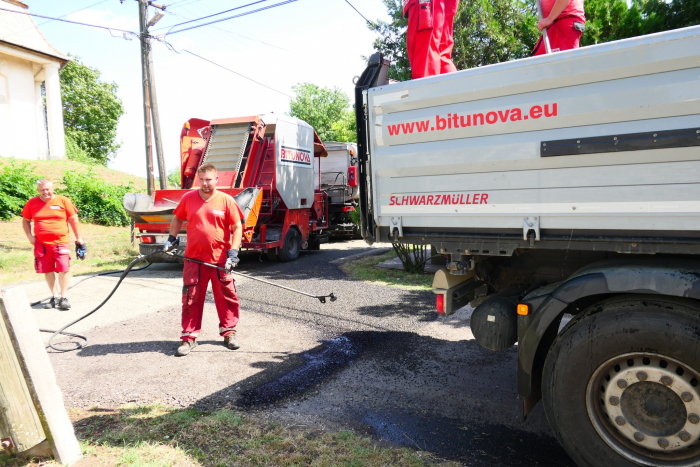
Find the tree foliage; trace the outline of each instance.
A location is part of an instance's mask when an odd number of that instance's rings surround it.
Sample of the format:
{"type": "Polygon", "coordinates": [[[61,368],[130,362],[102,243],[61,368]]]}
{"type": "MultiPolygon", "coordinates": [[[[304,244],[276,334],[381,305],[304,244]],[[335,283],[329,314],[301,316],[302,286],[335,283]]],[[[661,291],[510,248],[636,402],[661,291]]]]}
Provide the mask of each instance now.
{"type": "MultiPolygon", "coordinates": [[[[454,42],[453,61],[458,69],[467,69],[529,56],[540,34],[536,27],[537,17],[535,0],[461,0],[454,22],[454,42]]],[[[673,0],[668,3],[664,0],[634,0],[628,5],[627,0],[585,0],[584,5],[587,19],[586,30],[580,42],[583,46],[700,24],[700,0],[673,0]]],[[[407,20],[403,18],[403,0],[384,0],[391,21],[378,21],[368,27],[379,35],[374,44],[375,48],[394,64],[389,71],[389,78],[403,81],[411,79],[410,66],[406,50],[406,36],[407,20]]]]}
{"type": "Polygon", "coordinates": [[[355,119],[354,112],[351,108],[349,98],[337,87],[333,89],[318,86],[311,83],[299,83],[292,88],[296,96],[290,102],[290,115],[306,122],[312,126],[322,141],[354,142],[356,140],[355,119]]]}
{"type": "Polygon", "coordinates": [[[24,206],[29,199],[37,195],[36,186],[36,181],[38,177],[34,174],[33,169],[27,162],[17,162],[12,158],[7,165],[0,166],[0,179],[3,181],[0,184],[0,219],[4,220],[8,220],[15,216],[19,216],[24,206]]]}
{"type": "Polygon", "coordinates": [[[118,86],[114,83],[107,83],[100,81],[100,74],[98,70],[85,65],[76,57],[61,70],[60,75],[62,94],[64,120],[66,135],[95,162],[104,165],[121,145],[115,142],[119,118],[124,114],[122,103],[117,94],[118,86]]]}

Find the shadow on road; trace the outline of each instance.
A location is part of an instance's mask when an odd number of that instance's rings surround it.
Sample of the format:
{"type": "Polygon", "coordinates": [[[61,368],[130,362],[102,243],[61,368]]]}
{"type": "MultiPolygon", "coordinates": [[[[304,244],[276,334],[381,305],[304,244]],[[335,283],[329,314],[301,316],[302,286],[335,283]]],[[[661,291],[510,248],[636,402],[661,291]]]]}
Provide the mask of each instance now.
{"type": "MultiPolygon", "coordinates": [[[[515,350],[497,353],[484,350],[473,341],[445,341],[408,332],[356,331],[325,341],[311,350],[262,364],[263,371],[236,384],[242,391],[235,403],[239,408],[262,410],[274,417],[300,420],[329,417],[341,424],[392,443],[432,452],[443,458],[478,466],[575,466],[554,438],[526,429],[521,422],[522,409],[514,385],[515,350]]],[[[198,401],[195,406],[207,409],[224,407],[233,388],[227,387],[198,401]]]]}

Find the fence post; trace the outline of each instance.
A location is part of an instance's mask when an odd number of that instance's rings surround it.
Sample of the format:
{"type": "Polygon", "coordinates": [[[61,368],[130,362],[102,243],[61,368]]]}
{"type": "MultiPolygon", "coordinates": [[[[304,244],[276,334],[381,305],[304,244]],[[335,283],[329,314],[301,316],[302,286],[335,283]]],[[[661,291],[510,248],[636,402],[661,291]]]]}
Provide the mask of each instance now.
{"type": "Polygon", "coordinates": [[[56,378],[28,300],[22,287],[0,289],[0,433],[4,437],[11,437],[14,445],[13,452],[23,455],[40,456],[53,455],[57,461],[64,465],[71,465],[81,458],[81,449],[76,437],[73,426],[65,409],[61,392],[56,383],[56,378]]]}

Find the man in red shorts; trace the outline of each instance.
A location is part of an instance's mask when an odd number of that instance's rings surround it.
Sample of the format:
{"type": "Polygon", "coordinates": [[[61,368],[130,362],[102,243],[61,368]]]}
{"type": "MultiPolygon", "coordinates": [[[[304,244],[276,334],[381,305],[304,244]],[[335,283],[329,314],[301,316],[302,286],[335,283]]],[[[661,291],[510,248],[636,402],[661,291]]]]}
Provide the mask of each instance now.
{"type": "Polygon", "coordinates": [[[196,340],[201,330],[204,303],[208,284],[211,280],[214,299],[219,319],[219,333],[224,339],[225,346],[233,351],[239,348],[235,328],[239,320],[239,304],[231,271],[238,263],[238,251],[242,240],[241,212],[236,202],[231,196],[215,189],[218,178],[216,168],[211,164],[204,164],[197,169],[197,177],[200,189],[189,192],[183,196],[174,213],[164,251],[168,251],[179,243],[177,237],[184,221],[188,222],[185,256],[201,261],[218,265],[225,268],[226,272],[186,260],[183,271],[182,326],[181,343],[176,352],[176,356],[184,356],[197,346],[196,340]]]}
{"type": "MultiPolygon", "coordinates": [[[[546,28],[552,52],[555,52],[578,48],[581,36],[585,28],[584,0],[541,0],[542,16],[538,23],[538,29],[541,31],[546,28]]],[[[533,56],[541,55],[546,53],[546,48],[543,42],[543,38],[541,36],[532,53],[533,56]]]]}
{"type": "Polygon", "coordinates": [[[412,73],[412,79],[448,73],[457,70],[451,58],[453,49],[453,21],[457,11],[459,0],[403,0],[404,10],[404,17],[408,18],[407,41],[407,51],[412,73]]]}
{"type": "Polygon", "coordinates": [[[36,272],[44,274],[47,283],[52,293],[52,298],[46,308],[70,309],[70,304],[66,295],[70,277],[69,273],[70,253],[68,223],[76,236],[76,253],[79,259],[84,260],[87,250],[81,234],[77,211],[71,200],[63,196],[55,195],[52,182],[46,179],[42,179],[37,182],[38,196],[29,200],[22,210],[23,228],[30,243],[34,246],[35,268],[36,272]],[[32,235],[31,222],[34,222],[34,231],[32,235]],[[56,281],[55,273],[58,273],[58,281],[56,281]]]}

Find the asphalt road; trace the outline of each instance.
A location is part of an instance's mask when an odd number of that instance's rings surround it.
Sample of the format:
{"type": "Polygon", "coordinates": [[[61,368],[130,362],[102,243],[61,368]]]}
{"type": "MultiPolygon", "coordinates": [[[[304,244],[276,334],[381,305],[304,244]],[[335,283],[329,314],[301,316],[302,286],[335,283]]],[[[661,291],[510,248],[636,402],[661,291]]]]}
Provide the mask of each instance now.
{"type": "MultiPolygon", "coordinates": [[[[324,429],[353,429],[389,443],[430,451],[444,458],[480,466],[571,466],[575,465],[554,440],[540,404],[526,423],[522,419],[522,407],[515,388],[516,348],[497,353],[480,348],[469,330],[470,309],[463,309],[451,317],[440,317],[435,313],[433,292],[408,291],[358,282],[347,278],[337,265],[355,255],[382,252],[359,241],[323,245],[322,251],[305,253],[294,263],[271,262],[252,253],[243,255],[239,271],[316,294],[336,293],[338,301],[325,303],[247,279],[236,280],[242,311],[239,329],[240,351],[229,351],[221,345],[213,300],[207,300],[200,346],[184,359],[172,356],[178,344],[181,279],[181,265],[156,265],[130,275],[104,308],[70,330],[86,334],[91,343],[79,352],[49,353],[68,407],[115,407],[125,403],[150,403],[157,400],[173,406],[196,406],[206,409],[235,406],[281,423],[324,429]]],[[[41,328],[56,328],[98,305],[116,283],[116,277],[106,276],[87,280],[71,290],[72,311],[34,310],[41,328]]],[[[24,286],[31,301],[45,297],[45,285],[38,283],[24,286]]]]}

